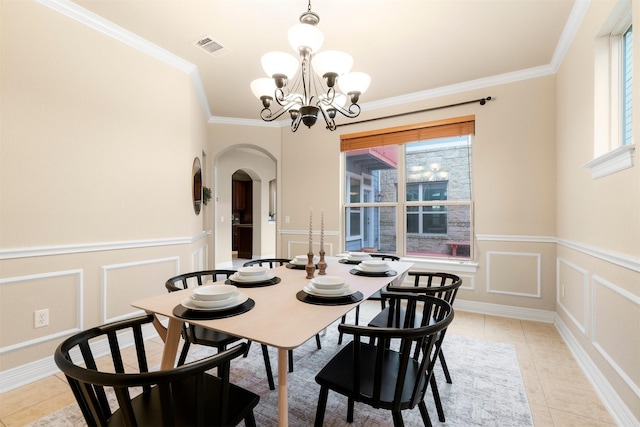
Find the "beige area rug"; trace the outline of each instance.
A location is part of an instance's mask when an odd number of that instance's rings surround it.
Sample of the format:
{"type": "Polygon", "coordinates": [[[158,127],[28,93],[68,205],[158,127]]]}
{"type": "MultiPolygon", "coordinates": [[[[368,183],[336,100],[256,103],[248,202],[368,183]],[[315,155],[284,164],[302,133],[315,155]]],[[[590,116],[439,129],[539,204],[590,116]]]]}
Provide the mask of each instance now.
{"type": "MultiPolygon", "coordinates": [[[[433,426],[461,427],[478,426],[515,427],[534,426],[523,384],[515,349],[512,345],[492,342],[448,334],[443,347],[453,382],[448,385],[438,367],[436,375],[446,418],[446,423],[439,423],[430,389],[425,398],[433,426]]],[[[294,372],[289,374],[289,426],[312,427],[316,411],[319,388],[314,379],[317,372],[341,347],[338,343],[337,323],[328,328],[322,336],[322,349],[318,351],[314,338],[294,351],[294,372]]],[[[232,381],[261,395],[260,402],[255,410],[257,425],[261,427],[278,426],[277,391],[269,391],[260,346],[253,344],[248,358],[238,358],[232,362],[232,381]]],[[[330,391],[325,418],[325,426],[393,426],[390,411],[372,409],[368,406],[356,403],[353,424],[346,423],[347,399],[330,391]]],[[[86,425],[78,407],[74,404],[38,420],[31,426],[81,426],[86,425]]],[[[406,426],[419,426],[423,425],[418,409],[402,412],[406,426]]],[[[204,357],[213,352],[209,349],[201,346],[192,346],[189,359],[204,357]]],[[[277,382],[277,358],[275,349],[270,349],[272,368],[277,382]]]]}

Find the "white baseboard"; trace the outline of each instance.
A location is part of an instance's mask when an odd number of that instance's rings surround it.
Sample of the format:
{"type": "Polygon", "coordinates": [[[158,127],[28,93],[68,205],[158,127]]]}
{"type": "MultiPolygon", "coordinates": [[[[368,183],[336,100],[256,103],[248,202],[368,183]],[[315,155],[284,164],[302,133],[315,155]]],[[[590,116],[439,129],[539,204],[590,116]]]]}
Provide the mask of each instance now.
{"type": "Polygon", "coordinates": [[[596,392],[616,423],[621,426],[640,426],[640,421],[631,412],[602,373],[593,362],[572,334],[567,326],[559,316],[556,316],[554,323],[561,336],[576,359],[577,362],[594,388],[596,392]]]}

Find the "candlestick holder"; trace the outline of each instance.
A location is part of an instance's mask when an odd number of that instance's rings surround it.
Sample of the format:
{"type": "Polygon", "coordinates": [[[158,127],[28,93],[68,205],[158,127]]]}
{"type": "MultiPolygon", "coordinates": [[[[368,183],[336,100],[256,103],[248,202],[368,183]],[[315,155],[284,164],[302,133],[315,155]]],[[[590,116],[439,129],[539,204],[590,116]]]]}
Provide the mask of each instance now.
{"type": "Polygon", "coordinates": [[[325,255],[325,251],[323,250],[319,250],[320,259],[318,263],[318,274],[321,275],[326,275],[326,270],[327,264],[324,259],[325,255]]]}
{"type": "Polygon", "coordinates": [[[305,270],[307,274],[306,277],[308,279],[312,279],[314,278],[315,266],[313,263],[313,259],[314,255],[310,250],[307,255],[308,261],[308,262],[305,266],[305,270]]]}

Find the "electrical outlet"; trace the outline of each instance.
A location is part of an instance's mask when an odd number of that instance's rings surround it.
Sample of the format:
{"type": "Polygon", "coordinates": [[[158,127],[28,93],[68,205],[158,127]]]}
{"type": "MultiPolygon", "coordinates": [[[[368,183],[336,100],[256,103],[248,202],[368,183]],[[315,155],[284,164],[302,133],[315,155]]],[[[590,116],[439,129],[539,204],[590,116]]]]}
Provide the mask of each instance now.
{"type": "Polygon", "coordinates": [[[40,310],[36,310],[34,313],[34,328],[38,328],[50,325],[49,324],[49,309],[44,309],[40,310]]]}

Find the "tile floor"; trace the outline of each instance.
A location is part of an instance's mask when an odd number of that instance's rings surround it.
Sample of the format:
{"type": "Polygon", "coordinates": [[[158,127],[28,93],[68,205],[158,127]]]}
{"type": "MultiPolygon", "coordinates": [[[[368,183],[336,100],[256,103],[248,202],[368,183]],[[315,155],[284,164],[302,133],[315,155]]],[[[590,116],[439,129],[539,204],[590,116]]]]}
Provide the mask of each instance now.
{"type": "MultiPolygon", "coordinates": [[[[458,311],[448,333],[513,344],[516,349],[535,427],[558,426],[614,426],[615,423],[601,402],[554,326],[550,324],[458,311]]],[[[74,398],[62,374],[58,374],[0,395],[0,426],[22,426],[74,402],[74,398]]],[[[379,308],[378,302],[371,301],[363,303],[363,308],[374,310],[379,308]]],[[[158,343],[158,358],[162,344],[158,343]]]]}

